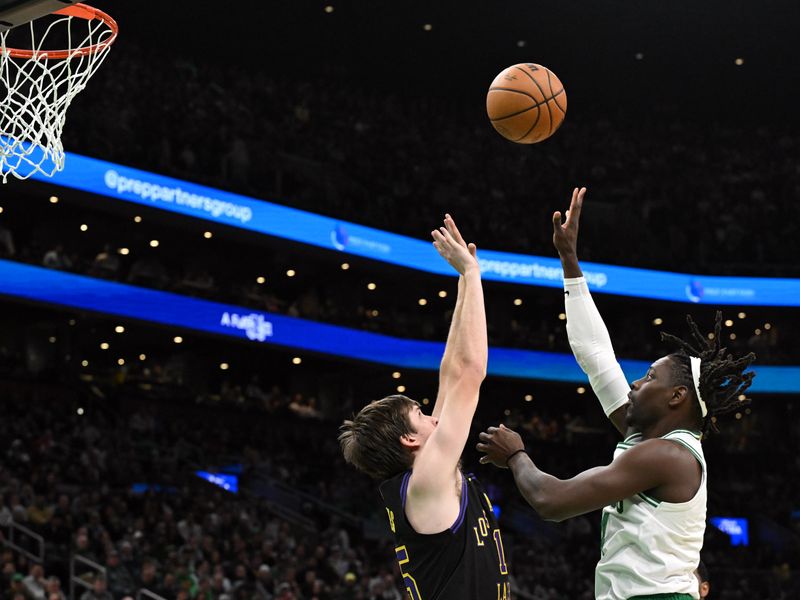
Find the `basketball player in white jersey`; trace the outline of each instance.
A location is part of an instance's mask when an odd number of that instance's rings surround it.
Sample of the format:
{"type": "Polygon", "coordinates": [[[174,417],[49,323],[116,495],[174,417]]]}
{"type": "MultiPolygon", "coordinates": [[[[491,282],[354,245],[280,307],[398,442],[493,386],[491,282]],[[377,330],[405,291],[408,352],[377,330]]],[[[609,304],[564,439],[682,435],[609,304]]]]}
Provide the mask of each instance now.
{"type": "Polygon", "coordinates": [[[564,288],[569,342],[608,418],[624,437],[615,450],[612,462],[563,480],[542,472],[525,452],[521,436],[501,425],[480,434],[479,450],[486,453],[481,462],[509,468],[523,497],[545,519],[559,521],[602,508],[601,556],[596,569],[595,592],[597,600],[687,600],[700,598],[694,571],[698,566],[706,519],[706,466],[701,443],[702,434],[713,424],[710,418],[736,410],[748,402],[738,398],[749,386],[755,374],[743,372],[756,357],[752,354],[735,360],[720,345],[721,313],[717,315],[714,339],[709,342],[689,317],[693,341],[689,343],[664,333],[661,338],[677,344],[680,350],[654,361],[643,375],[629,386],[614,354],[610,337],[589,292],[577,258],[577,233],[585,188],[575,190],[563,225],[560,211],[553,215],[554,239],[564,270],[564,288]]]}

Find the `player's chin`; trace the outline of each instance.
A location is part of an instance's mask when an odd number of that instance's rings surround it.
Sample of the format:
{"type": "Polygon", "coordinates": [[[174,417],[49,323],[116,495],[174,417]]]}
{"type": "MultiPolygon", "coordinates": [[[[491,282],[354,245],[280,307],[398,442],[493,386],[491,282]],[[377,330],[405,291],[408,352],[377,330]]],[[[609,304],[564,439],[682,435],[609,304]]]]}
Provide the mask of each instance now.
{"type": "Polygon", "coordinates": [[[634,408],[632,403],[629,400],[626,406],[626,410],[625,417],[627,425],[631,425],[634,418],[634,408]]]}

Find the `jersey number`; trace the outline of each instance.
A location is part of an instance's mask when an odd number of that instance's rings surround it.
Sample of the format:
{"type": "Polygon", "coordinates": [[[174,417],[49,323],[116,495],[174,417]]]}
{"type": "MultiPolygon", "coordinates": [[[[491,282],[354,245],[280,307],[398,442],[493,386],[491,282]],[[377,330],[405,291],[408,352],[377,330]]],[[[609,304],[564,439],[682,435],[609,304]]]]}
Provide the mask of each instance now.
{"type": "Polygon", "coordinates": [[[404,566],[410,560],[405,546],[400,546],[395,548],[397,560],[400,567],[401,574],[403,578],[407,593],[410,600],[421,600],[421,595],[418,589],[415,579],[410,574],[405,572],[404,566]]]}
{"type": "Polygon", "coordinates": [[[493,535],[497,550],[498,553],[500,573],[503,575],[508,575],[508,570],[506,560],[504,554],[504,549],[500,530],[496,528],[493,532],[493,535]]]}
{"type": "MultiPolygon", "coordinates": [[[[492,534],[496,546],[499,563],[500,574],[505,575],[509,574],[504,554],[504,550],[501,533],[499,529],[494,529],[492,534]]],[[[478,546],[484,546],[483,538],[487,537],[489,532],[489,523],[484,512],[484,517],[480,517],[478,521],[479,525],[473,527],[476,540],[478,546]]]]}

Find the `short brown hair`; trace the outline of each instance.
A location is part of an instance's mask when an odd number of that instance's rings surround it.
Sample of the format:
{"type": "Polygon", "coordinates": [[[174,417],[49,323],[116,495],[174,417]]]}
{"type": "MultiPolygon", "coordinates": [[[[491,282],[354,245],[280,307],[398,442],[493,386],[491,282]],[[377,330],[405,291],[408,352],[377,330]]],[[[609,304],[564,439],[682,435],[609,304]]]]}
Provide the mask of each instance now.
{"type": "Polygon", "coordinates": [[[340,434],[338,438],[345,460],[376,480],[388,479],[410,468],[413,463],[412,455],[400,442],[401,436],[415,433],[409,419],[409,410],[420,404],[403,395],[392,395],[379,400],[371,402],[350,420],[345,420],[340,429],[340,434]]]}

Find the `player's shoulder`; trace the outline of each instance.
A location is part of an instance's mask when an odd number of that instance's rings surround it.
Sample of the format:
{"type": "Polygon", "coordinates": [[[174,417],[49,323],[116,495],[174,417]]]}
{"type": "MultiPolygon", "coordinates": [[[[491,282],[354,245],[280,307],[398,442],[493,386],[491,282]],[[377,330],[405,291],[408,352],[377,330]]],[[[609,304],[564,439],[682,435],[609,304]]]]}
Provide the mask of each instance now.
{"type": "Polygon", "coordinates": [[[386,502],[398,496],[404,500],[411,476],[412,470],[409,469],[379,483],[378,488],[379,492],[386,502]]]}
{"type": "Polygon", "coordinates": [[[697,460],[695,451],[683,443],[676,443],[676,440],[669,438],[651,438],[631,444],[619,458],[637,468],[650,469],[665,473],[672,473],[678,476],[684,466],[694,466],[697,460]]]}

